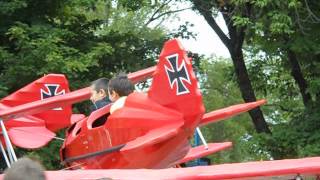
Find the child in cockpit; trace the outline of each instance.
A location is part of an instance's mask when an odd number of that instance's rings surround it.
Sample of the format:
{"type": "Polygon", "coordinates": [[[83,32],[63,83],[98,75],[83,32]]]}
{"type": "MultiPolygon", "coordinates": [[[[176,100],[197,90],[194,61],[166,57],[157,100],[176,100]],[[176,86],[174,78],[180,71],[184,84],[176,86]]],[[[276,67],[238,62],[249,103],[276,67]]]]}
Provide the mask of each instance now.
{"type": "Polygon", "coordinates": [[[91,108],[91,112],[92,112],[105,106],[111,103],[111,102],[108,97],[108,86],[109,80],[106,78],[101,78],[92,82],[90,87],[91,93],[90,101],[91,100],[93,104],[93,105],[91,108]]]}
{"type": "Polygon", "coordinates": [[[128,78],[126,74],[120,73],[115,77],[110,80],[108,85],[108,89],[109,99],[114,103],[111,107],[110,111],[111,115],[114,111],[123,107],[127,96],[134,91],[134,86],[130,80],[128,78]]]}

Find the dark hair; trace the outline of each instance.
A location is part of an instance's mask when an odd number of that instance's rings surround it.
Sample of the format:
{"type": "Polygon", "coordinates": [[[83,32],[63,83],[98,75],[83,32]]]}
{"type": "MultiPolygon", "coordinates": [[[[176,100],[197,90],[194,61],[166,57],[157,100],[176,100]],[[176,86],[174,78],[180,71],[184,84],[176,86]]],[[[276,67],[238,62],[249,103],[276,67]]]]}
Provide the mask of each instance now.
{"type": "Polygon", "coordinates": [[[102,89],[107,93],[108,91],[108,87],[109,79],[105,78],[101,78],[96,80],[92,82],[91,83],[92,87],[93,85],[94,90],[98,92],[101,88],[102,89]]]}
{"type": "Polygon", "coordinates": [[[115,91],[120,97],[122,96],[126,96],[133,92],[134,90],[134,86],[130,80],[128,79],[127,75],[123,73],[119,73],[118,75],[110,80],[108,86],[109,91],[115,91]]]}
{"type": "Polygon", "coordinates": [[[32,160],[28,158],[22,158],[12,164],[11,168],[7,169],[4,174],[4,180],[21,180],[25,179],[40,180],[46,180],[43,167],[37,162],[32,160]]]}

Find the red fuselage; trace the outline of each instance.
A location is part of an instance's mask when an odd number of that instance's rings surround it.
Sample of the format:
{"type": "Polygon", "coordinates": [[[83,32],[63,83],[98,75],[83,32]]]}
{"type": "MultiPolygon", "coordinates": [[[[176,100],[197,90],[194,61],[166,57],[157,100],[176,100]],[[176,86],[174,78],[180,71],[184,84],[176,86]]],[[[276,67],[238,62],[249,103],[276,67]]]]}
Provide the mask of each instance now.
{"type": "MultiPolygon", "coordinates": [[[[194,127],[187,127],[184,122],[183,115],[179,112],[162,106],[149,99],[146,94],[138,93],[133,93],[127,98],[125,107],[115,112],[107,117],[107,121],[99,124],[95,122],[97,118],[93,114],[87,118],[79,122],[68,130],[66,140],[61,150],[61,156],[62,160],[66,161],[68,166],[80,167],[85,169],[132,168],[166,168],[172,166],[176,162],[187,154],[190,148],[189,139],[193,132],[194,127]],[[177,124],[177,133],[173,136],[154,143],[144,144],[142,143],[136,147],[126,151],[121,151],[121,146],[125,146],[132,141],[143,136],[152,131],[159,129],[158,133],[162,134],[161,128],[171,124],[177,124]],[[119,147],[114,151],[107,151],[115,147],[119,147]]],[[[106,107],[99,112],[102,114],[108,113],[109,107],[106,107]]],[[[155,132],[155,137],[158,135],[155,132]]],[[[163,131],[167,130],[165,127],[163,131]]]]}

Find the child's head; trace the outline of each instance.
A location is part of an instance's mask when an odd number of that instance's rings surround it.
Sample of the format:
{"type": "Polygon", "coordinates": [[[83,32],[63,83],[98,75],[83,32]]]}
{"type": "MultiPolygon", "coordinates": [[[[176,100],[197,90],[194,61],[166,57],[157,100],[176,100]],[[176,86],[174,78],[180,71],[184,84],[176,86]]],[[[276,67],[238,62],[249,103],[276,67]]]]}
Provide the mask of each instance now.
{"type": "Polygon", "coordinates": [[[5,174],[3,178],[5,180],[9,180],[18,179],[16,180],[23,179],[41,180],[45,180],[46,179],[44,169],[41,164],[36,161],[32,160],[28,158],[22,158],[20,159],[19,159],[10,166],[12,167],[8,169],[3,173],[5,174]]]}
{"type": "Polygon", "coordinates": [[[134,86],[130,80],[128,78],[126,74],[122,73],[120,73],[115,77],[110,80],[108,85],[108,89],[109,99],[113,102],[114,102],[118,99],[123,96],[127,96],[134,91],[134,86]]]}
{"type": "Polygon", "coordinates": [[[92,82],[90,87],[91,91],[91,95],[90,100],[94,103],[106,97],[107,97],[108,88],[108,84],[109,80],[106,78],[101,78],[92,82]]]}

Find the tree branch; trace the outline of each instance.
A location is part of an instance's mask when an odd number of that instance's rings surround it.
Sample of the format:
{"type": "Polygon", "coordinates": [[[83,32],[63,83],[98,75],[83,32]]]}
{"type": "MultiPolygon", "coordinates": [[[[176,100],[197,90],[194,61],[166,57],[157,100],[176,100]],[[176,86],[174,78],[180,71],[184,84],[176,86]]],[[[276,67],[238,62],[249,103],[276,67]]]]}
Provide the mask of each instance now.
{"type": "Polygon", "coordinates": [[[153,21],[152,19],[154,19],[154,15],[155,17],[157,13],[161,11],[160,10],[169,4],[172,0],[167,0],[169,1],[162,3],[164,4],[160,4],[162,5],[157,9],[156,10],[152,15],[151,17],[145,25],[147,25],[153,21]]]}
{"type": "Polygon", "coordinates": [[[231,44],[230,40],[227,36],[217,24],[210,11],[204,7],[202,6],[201,1],[203,0],[193,0],[194,5],[196,9],[201,13],[206,20],[207,22],[216,33],[227,48],[229,49],[231,48],[231,44]]]}
{"type": "Polygon", "coordinates": [[[168,11],[158,15],[159,16],[153,17],[151,17],[147,23],[144,25],[146,26],[152,22],[152,21],[156,20],[165,15],[179,12],[189,9],[191,9],[191,7],[187,7],[189,8],[185,8],[172,11],[168,11]]]}
{"type": "Polygon", "coordinates": [[[312,100],[311,95],[307,90],[308,89],[308,85],[307,82],[303,76],[303,74],[296,56],[295,52],[291,51],[293,50],[288,49],[287,52],[288,59],[291,66],[291,73],[300,90],[300,91],[304,105],[306,108],[312,100]]]}
{"type": "Polygon", "coordinates": [[[307,0],[304,0],[306,5],[306,8],[309,14],[310,16],[311,14],[311,16],[315,22],[320,22],[320,18],[315,15],[310,8],[308,3],[307,0]]]}
{"type": "MultiPolygon", "coordinates": [[[[241,48],[242,46],[244,41],[245,35],[245,31],[247,27],[248,26],[243,26],[239,28],[237,38],[239,43],[237,43],[241,48]]],[[[244,13],[243,11],[243,16],[246,17],[250,19],[251,17],[252,4],[250,3],[246,3],[245,6],[244,13]]],[[[239,48],[238,46],[237,48],[239,48]]]]}

